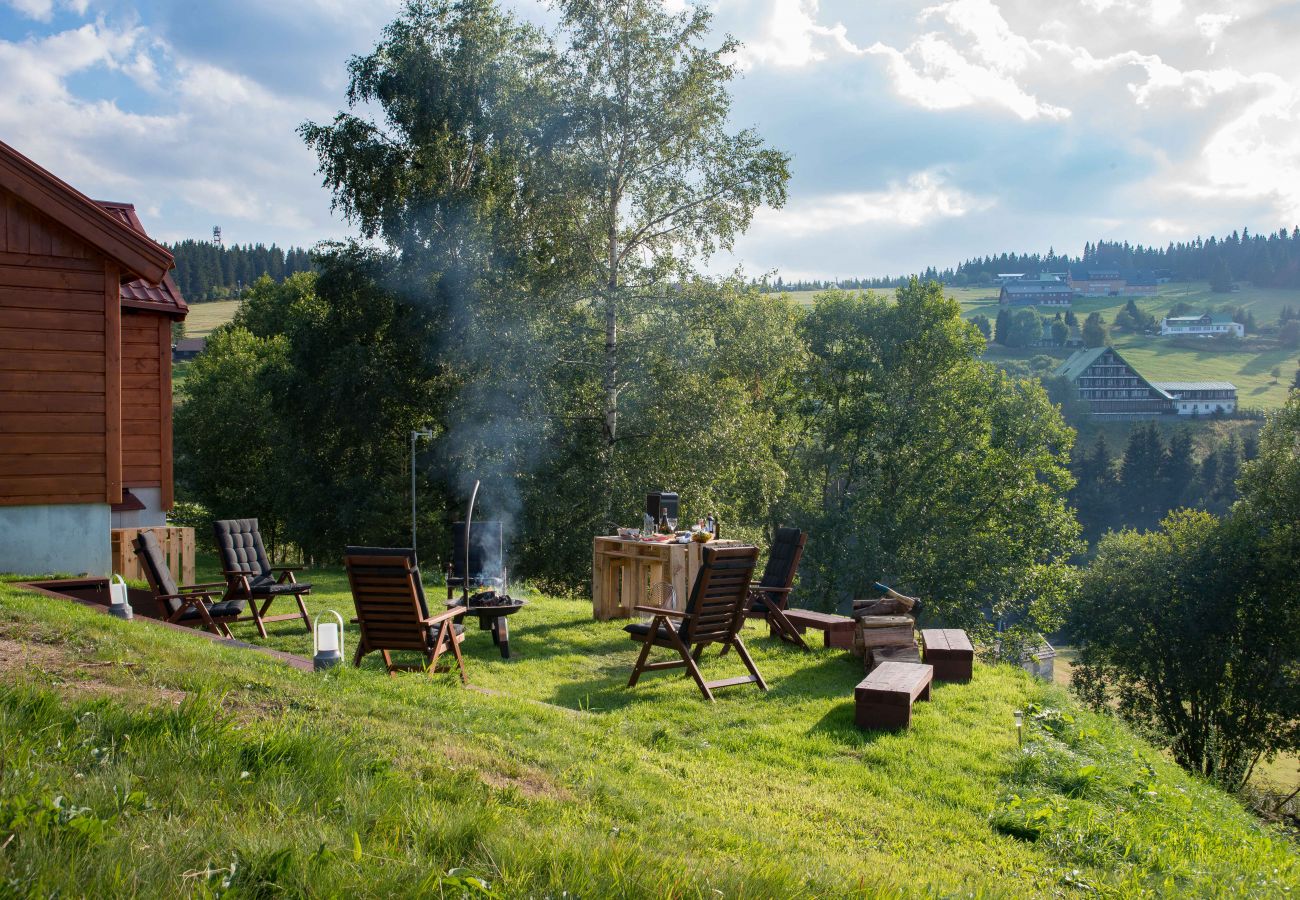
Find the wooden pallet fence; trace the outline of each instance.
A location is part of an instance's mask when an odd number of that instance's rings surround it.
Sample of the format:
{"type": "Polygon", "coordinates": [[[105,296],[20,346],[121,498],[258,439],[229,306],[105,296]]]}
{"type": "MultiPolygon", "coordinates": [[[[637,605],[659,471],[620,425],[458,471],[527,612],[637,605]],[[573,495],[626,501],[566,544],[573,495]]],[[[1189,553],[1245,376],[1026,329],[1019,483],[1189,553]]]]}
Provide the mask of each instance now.
{"type": "Polygon", "coordinates": [[[190,527],[145,527],[111,529],[112,571],[128,580],[145,581],[145,575],[141,564],[136,555],[133,540],[142,532],[151,531],[155,534],[164,554],[173,577],[178,584],[194,584],[195,546],[194,529],[190,527]]]}

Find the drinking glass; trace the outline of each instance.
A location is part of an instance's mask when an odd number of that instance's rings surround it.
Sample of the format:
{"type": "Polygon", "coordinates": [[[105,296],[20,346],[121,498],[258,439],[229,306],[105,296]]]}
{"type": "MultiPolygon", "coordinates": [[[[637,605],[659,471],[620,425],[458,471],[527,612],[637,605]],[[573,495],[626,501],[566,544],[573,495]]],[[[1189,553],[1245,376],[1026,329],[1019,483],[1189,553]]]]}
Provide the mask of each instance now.
{"type": "Polygon", "coordinates": [[[678,520],[677,516],[667,516],[666,520],[670,530],[675,533],[677,528],[678,520]]]}

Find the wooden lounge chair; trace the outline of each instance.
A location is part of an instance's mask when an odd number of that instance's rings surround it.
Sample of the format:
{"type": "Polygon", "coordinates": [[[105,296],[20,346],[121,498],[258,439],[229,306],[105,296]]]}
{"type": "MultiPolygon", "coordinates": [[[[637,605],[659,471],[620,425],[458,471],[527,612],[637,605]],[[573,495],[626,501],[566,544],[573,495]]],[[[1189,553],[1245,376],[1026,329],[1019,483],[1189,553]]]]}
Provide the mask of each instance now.
{"type": "Polygon", "coordinates": [[[247,602],[241,599],[217,601],[218,592],[225,587],[224,582],[177,586],[166,563],[165,556],[155,534],[150,531],[141,531],[132,542],[158,606],[159,615],[167,622],[195,627],[203,627],[214,633],[232,638],[228,623],[238,620],[247,602]]]}
{"type": "Polygon", "coordinates": [[[465,614],[464,606],[457,606],[435,615],[430,615],[414,553],[411,549],[348,546],[345,552],[345,563],[361,633],[353,663],[359,667],[362,657],[373,651],[381,651],[389,676],[398,671],[435,671],[440,657],[447,649],[453,653],[463,684],[468,683],[460,647],[464,629],[456,620],[465,614]],[[422,665],[394,665],[391,656],[393,650],[411,650],[425,655],[426,663],[422,665]]]}
{"type": "Polygon", "coordinates": [[[267,637],[265,623],[301,618],[308,632],[312,632],[312,624],[302,596],[311,592],[311,583],[297,583],[294,573],[303,567],[272,566],[264,548],[256,518],[214,521],[214,537],[221,559],[227,587],[222,600],[248,600],[252,618],[261,637],[267,637]],[[267,616],[267,611],[272,602],[281,597],[291,597],[296,600],[300,612],[267,616]]]}
{"type": "Polygon", "coordinates": [[[797,626],[791,622],[786,613],[794,579],[807,541],[807,535],[795,527],[779,527],[776,531],[762,579],[750,585],[746,618],[762,618],[767,622],[773,635],[806,650],[810,650],[797,626]]]}
{"type": "Polygon", "coordinates": [[[755,547],[706,548],[702,550],[703,560],[685,609],[681,611],[651,606],[636,606],[633,611],[653,615],[652,622],[628,624],[624,630],[644,644],[627,686],[635,686],[642,672],[685,667],[706,698],[713,702],[713,689],[751,683],[766,691],[767,686],[738,634],[758,553],[755,547]],[[751,675],[705,682],[697,664],[705,648],[712,643],[721,643],[723,656],[733,646],[751,675]],[[681,659],[651,663],[647,662],[651,647],[673,649],[681,659]]]}

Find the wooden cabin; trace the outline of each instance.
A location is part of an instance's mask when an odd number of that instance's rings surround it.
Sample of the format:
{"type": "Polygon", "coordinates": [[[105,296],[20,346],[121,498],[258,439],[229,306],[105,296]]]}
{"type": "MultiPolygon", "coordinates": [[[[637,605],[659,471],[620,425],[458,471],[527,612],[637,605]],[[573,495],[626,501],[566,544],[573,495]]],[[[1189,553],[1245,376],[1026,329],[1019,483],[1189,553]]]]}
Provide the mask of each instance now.
{"type": "Polygon", "coordinates": [[[111,527],[162,525],[172,504],[171,324],[185,317],[188,308],[169,276],[172,255],[148,237],[130,204],[95,202],[0,141],[0,572],[109,574],[111,527]]]}

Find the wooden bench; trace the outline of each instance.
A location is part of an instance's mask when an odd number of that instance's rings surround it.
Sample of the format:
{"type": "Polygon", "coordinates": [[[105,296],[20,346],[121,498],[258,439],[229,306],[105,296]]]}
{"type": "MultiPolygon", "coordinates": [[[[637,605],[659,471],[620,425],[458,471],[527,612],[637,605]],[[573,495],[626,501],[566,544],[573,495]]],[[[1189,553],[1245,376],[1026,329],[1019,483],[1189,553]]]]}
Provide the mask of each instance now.
{"type": "Polygon", "coordinates": [[[925,662],[934,667],[934,679],[942,681],[970,681],[972,676],[974,649],[966,633],[959,629],[930,629],[922,631],[922,640],[925,652],[925,662]]]}
{"type": "Polygon", "coordinates": [[[824,646],[828,648],[843,649],[853,649],[856,622],[854,618],[802,609],[786,609],[785,614],[788,621],[802,634],[809,628],[822,631],[824,635],[824,646]]]}
{"type": "Polygon", "coordinates": [[[929,700],[933,670],[931,665],[888,661],[882,663],[855,687],[855,723],[861,729],[904,729],[910,726],[912,705],[915,700],[929,700]]]}

